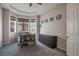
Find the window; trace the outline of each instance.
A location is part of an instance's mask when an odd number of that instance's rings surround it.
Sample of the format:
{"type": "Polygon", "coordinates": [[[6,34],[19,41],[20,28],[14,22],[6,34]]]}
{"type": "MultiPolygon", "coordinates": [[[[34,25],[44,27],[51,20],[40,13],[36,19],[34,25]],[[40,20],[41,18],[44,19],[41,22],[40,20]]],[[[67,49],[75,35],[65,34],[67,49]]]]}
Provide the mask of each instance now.
{"type": "Polygon", "coordinates": [[[10,19],[10,32],[16,32],[16,17],[11,16],[10,19]]]}
{"type": "Polygon", "coordinates": [[[28,32],[28,31],[29,19],[19,18],[18,19],[18,31],[20,32],[24,32],[22,31],[27,32],[28,32]]]}
{"type": "Polygon", "coordinates": [[[35,34],[36,32],[36,20],[35,19],[31,19],[30,26],[30,30],[31,34],[35,34]]]}

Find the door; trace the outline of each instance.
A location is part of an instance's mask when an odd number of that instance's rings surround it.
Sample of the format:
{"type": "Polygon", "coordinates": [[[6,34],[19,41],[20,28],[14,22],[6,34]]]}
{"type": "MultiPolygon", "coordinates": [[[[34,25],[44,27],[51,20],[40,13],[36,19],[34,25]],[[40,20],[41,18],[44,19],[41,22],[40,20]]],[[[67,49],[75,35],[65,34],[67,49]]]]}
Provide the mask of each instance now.
{"type": "Polygon", "coordinates": [[[77,28],[78,26],[77,30],[78,32],[77,33],[78,45],[78,57],[79,55],[79,3],[78,6],[78,17],[77,26],[78,24],[77,28]]]}
{"type": "Polygon", "coordinates": [[[2,47],[2,8],[0,6],[0,47],[2,47]]]}
{"type": "Polygon", "coordinates": [[[67,55],[73,55],[73,41],[72,36],[73,38],[72,34],[73,36],[73,10],[72,6],[73,8],[72,4],[68,4],[67,7],[67,55]]]}
{"type": "Polygon", "coordinates": [[[77,10],[77,4],[67,4],[67,37],[68,35],[67,42],[67,55],[74,56],[76,55],[77,57],[78,52],[77,54],[78,49],[77,45],[78,47],[77,40],[77,27],[78,29],[77,24],[78,23],[77,20],[78,22],[77,15],[78,17],[77,10]]]}

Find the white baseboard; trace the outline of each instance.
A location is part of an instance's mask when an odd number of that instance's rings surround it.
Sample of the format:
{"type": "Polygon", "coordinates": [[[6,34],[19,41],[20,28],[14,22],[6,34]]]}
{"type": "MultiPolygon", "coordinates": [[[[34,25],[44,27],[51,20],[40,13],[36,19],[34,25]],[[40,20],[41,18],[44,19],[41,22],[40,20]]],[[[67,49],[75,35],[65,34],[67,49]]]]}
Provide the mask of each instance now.
{"type": "Polygon", "coordinates": [[[61,47],[56,47],[64,51],[65,51],[67,50],[61,47]]]}

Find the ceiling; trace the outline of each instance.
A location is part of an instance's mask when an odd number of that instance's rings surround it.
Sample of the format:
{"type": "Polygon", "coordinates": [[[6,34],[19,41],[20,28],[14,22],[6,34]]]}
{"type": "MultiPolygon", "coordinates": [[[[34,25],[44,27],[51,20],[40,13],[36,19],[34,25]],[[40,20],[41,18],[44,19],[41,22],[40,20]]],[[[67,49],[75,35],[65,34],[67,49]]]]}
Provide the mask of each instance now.
{"type": "Polygon", "coordinates": [[[35,3],[33,3],[32,7],[29,7],[29,3],[5,3],[1,4],[3,7],[8,9],[13,12],[20,14],[27,15],[39,15],[49,10],[59,4],[57,3],[42,3],[42,5],[39,5],[35,3]]]}

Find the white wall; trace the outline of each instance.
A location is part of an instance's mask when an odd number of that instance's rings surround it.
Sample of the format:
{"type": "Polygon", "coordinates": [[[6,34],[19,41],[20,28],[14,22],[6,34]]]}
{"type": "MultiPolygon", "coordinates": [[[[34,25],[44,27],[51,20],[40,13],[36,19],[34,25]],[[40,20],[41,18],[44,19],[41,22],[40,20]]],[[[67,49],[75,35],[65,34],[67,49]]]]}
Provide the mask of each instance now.
{"type": "Polygon", "coordinates": [[[40,33],[41,34],[53,35],[51,36],[55,35],[58,36],[57,45],[57,47],[63,50],[66,50],[66,5],[64,4],[59,4],[59,5],[53,8],[45,13],[41,15],[41,21],[47,19],[45,18],[49,19],[49,18],[53,16],[54,17],[54,21],[51,22],[48,20],[48,23],[45,23],[41,24],[40,33]],[[57,14],[62,14],[62,19],[60,20],[56,20],[56,15],[59,15],[57,14]]]}
{"type": "Polygon", "coordinates": [[[3,44],[9,44],[9,10],[3,8],[3,44]]]}
{"type": "Polygon", "coordinates": [[[0,48],[2,45],[2,8],[0,6],[0,48]]]}
{"type": "Polygon", "coordinates": [[[39,39],[40,31],[40,15],[37,15],[36,18],[36,42],[39,43],[39,39]]]}

